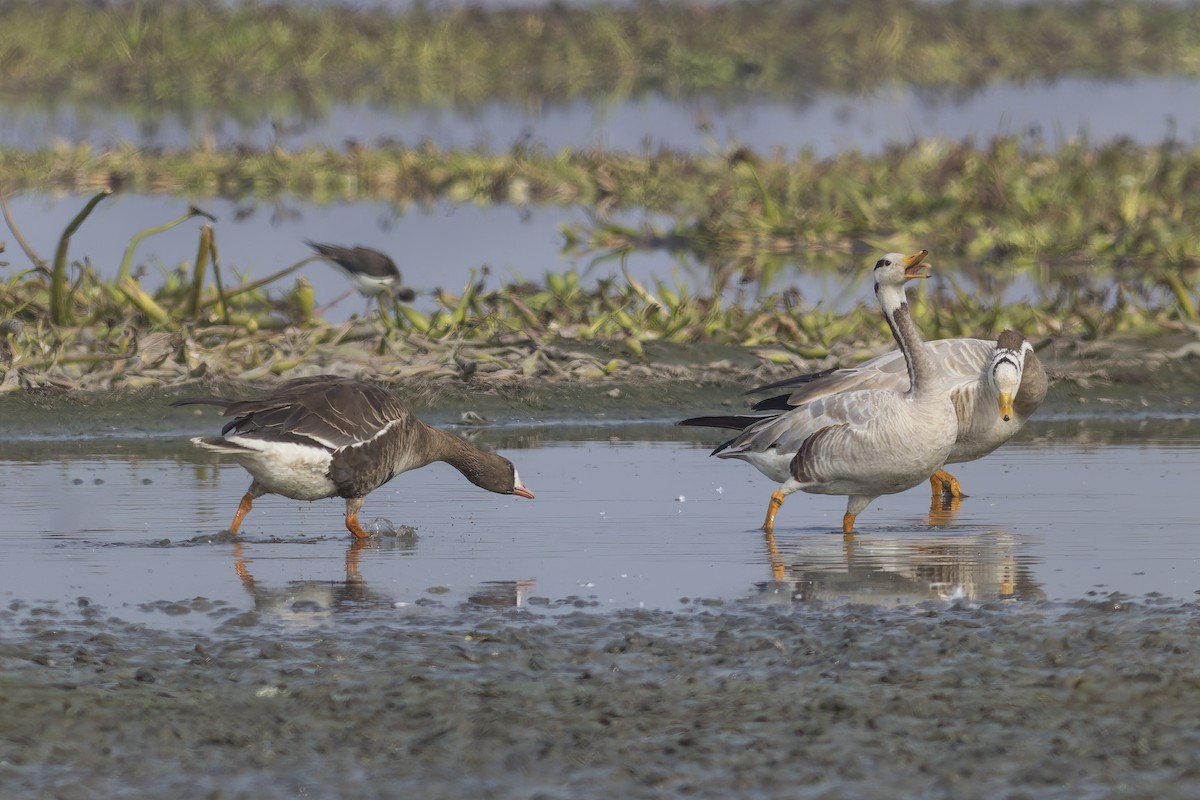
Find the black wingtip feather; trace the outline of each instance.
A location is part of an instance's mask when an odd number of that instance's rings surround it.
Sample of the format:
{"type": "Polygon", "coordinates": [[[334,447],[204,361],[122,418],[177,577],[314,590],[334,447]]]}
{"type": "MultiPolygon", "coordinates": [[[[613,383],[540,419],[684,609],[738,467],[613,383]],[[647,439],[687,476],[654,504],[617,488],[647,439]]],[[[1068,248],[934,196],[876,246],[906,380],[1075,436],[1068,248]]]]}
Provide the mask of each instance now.
{"type": "Polygon", "coordinates": [[[786,411],[790,410],[794,407],[790,402],[791,394],[785,394],[776,396],[762,400],[752,406],[752,409],[756,411],[786,411]]]}
{"type": "Polygon", "coordinates": [[[714,457],[732,445],[737,440],[737,436],[724,442],[712,450],[709,455],[714,457]]]}
{"type": "Polygon", "coordinates": [[[832,367],[817,372],[794,376],[769,384],[756,387],[746,390],[743,394],[753,394],[785,388],[801,386],[825,377],[837,371],[840,367],[832,367]]]}

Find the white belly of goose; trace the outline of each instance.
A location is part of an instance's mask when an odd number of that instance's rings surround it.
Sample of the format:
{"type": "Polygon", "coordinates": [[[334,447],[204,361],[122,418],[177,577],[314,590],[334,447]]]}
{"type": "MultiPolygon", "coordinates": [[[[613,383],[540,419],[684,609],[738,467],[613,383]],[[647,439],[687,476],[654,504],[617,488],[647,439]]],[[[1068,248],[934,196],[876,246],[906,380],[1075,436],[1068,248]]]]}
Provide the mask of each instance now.
{"type": "Polygon", "coordinates": [[[817,479],[806,484],[793,479],[793,486],[817,494],[876,496],[904,491],[927,479],[930,474],[944,463],[955,442],[956,427],[943,423],[947,408],[942,408],[941,418],[936,412],[939,405],[936,401],[920,405],[904,398],[882,396],[879,401],[880,415],[861,427],[842,432],[842,451],[830,454],[836,458],[835,477],[823,478],[820,456],[813,468],[817,479]]]}
{"type": "Polygon", "coordinates": [[[268,492],[300,500],[313,500],[336,496],[337,486],[329,476],[331,454],[326,450],[290,443],[264,441],[240,436],[231,436],[224,439],[233,446],[226,448],[204,442],[199,438],[191,440],[204,448],[232,456],[268,492]]]}
{"type": "Polygon", "coordinates": [[[762,451],[745,450],[729,451],[718,454],[718,458],[737,459],[747,462],[756,468],[759,472],[778,483],[783,483],[790,479],[790,465],[795,454],[791,452],[782,452],[776,447],[770,447],[762,451]]]}

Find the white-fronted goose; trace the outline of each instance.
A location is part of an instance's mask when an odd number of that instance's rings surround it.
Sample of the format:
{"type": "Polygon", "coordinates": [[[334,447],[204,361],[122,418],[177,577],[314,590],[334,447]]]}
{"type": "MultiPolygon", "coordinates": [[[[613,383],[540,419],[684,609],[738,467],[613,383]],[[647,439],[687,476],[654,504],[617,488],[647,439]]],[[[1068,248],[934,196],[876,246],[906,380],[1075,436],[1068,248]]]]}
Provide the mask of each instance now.
{"type": "Polygon", "coordinates": [[[234,417],[217,436],[191,439],[196,446],[231,456],[252,475],[252,483],[241,501],[229,529],[235,535],[256,498],[269,493],[307,501],[337,496],[346,499],[346,528],[358,539],[367,537],[357,518],[366,495],[399,474],[439,461],[452,465],[474,484],[493,492],[533,499],[533,493],[522,483],[512,463],[499,455],[482,451],[457,436],[422,423],[390,391],[369,382],[336,376],[318,376],[288,380],[260,399],[236,400],[214,397],[177,400],[171,405],[206,404],[222,407],[224,415],[234,417]]]}
{"type": "MultiPolygon", "coordinates": [[[[931,359],[948,384],[958,418],[958,437],[946,464],[971,461],[989,454],[1017,433],[1045,400],[1049,384],[1047,375],[1030,342],[1019,332],[1005,329],[995,341],[967,338],[935,340],[925,344],[931,359]]],[[[754,411],[776,410],[784,411],[831,395],[864,389],[904,390],[908,379],[903,354],[897,350],[878,356],[851,368],[839,368],[795,377],[749,390],[747,395],[788,388],[794,391],[761,401],[753,406],[754,411]]],[[[957,479],[942,468],[929,479],[935,498],[965,496],[957,479]]]]}
{"type": "Polygon", "coordinates": [[[849,496],[841,530],[852,534],[857,515],[879,495],[901,492],[925,480],[947,460],[957,436],[957,417],[945,381],[926,350],[910,313],[904,289],[906,281],[927,276],[920,271],[926,250],[911,255],[887,254],[874,266],[875,294],[904,359],[908,379],[906,388],[865,389],[832,395],[774,414],[691,418],[679,424],[740,429],[743,433],[717,447],[712,455],[743,460],[782,485],[772,494],[763,529],[772,532],[776,513],[787,495],[795,491],[849,496]]]}
{"type": "MultiPolygon", "coordinates": [[[[403,285],[400,272],[390,257],[380,251],[360,246],[352,248],[306,240],[307,245],[340,269],[367,301],[369,310],[371,300],[382,294],[399,301],[410,302],[415,298],[414,290],[403,285]]],[[[342,295],[328,305],[334,304],[346,296],[342,295]]]]}

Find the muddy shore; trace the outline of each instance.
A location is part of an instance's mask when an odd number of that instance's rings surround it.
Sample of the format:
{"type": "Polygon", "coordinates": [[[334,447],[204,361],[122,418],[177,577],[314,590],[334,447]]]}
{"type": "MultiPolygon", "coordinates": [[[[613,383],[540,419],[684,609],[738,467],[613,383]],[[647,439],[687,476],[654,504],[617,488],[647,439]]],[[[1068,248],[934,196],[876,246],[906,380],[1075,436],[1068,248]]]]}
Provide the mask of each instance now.
{"type": "MultiPolygon", "coordinates": [[[[113,374],[121,380],[95,383],[90,390],[44,375],[22,375],[27,384],[21,391],[0,392],[0,434],[104,435],[108,431],[162,431],[186,427],[195,410],[166,408],[171,399],[200,394],[249,394],[283,379],[330,372],[380,380],[400,394],[423,419],[436,424],[459,421],[463,412],[475,412],[490,420],[532,422],[565,418],[628,419],[672,417],[725,408],[742,409],[751,404],[742,391],[785,377],[848,363],[836,358],[801,360],[793,364],[772,364],[741,347],[658,343],[647,347],[645,358],[610,375],[570,371],[523,373],[516,365],[520,353],[507,353],[513,367],[464,376],[450,358],[433,373],[430,362],[406,363],[380,357],[345,360],[332,351],[277,376],[221,373],[194,379],[176,369],[129,368],[113,374]]],[[[1054,384],[1043,410],[1126,411],[1150,408],[1190,412],[1200,394],[1200,345],[1193,334],[1162,337],[1116,337],[1100,341],[1065,339],[1044,343],[1038,353],[1054,384]]],[[[564,364],[600,362],[606,354],[592,347],[537,352],[539,358],[555,358],[564,364]]]]}
{"type": "Polygon", "coordinates": [[[1152,597],[1132,601],[1109,595],[1066,605],[933,605],[895,610],[688,603],[676,611],[549,615],[467,608],[426,616],[364,611],[312,629],[291,629],[253,611],[231,617],[212,635],[170,633],[125,623],[85,601],[72,610],[13,605],[0,613],[0,785],[8,797],[431,797],[557,798],[604,797],[1018,798],[1191,797],[1200,774],[1200,663],[1195,653],[1200,607],[1152,597]]]}

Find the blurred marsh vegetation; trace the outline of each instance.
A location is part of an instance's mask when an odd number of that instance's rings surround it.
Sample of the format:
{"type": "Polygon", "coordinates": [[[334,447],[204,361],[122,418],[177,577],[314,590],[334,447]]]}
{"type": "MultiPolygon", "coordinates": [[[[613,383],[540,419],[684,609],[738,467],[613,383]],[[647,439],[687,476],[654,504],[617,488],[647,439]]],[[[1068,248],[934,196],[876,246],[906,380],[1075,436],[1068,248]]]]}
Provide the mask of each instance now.
{"type": "MultiPolygon", "coordinates": [[[[340,146],[218,148],[204,140],[179,150],[53,142],[0,150],[0,193],[64,191],[80,196],[80,212],[51,253],[40,253],[21,236],[21,221],[4,211],[12,237],[0,241],[0,388],[185,380],[213,374],[274,374],[361,357],[454,376],[602,377],[645,361],[648,342],[735,344],[750,347],[763,364],[792,368],[864,355],[888,340],[873,305],[835,313],[789,285],[797,272],[850,272],[885,250],[931,249],[940,273],[986,274],[1000,285],[1022,279],[1041,285],[1036,302],[1010,302],[960,287],[916,293],[918,316],[928,337],[988,334],[1015,326],[1033,338],[1194,333],[1200,325],[1200,146],[1173,138],[1156,144],[1008,136],[985,142],[919,139],[871,155],[849,150],[828,158],[735,148],[701,155],[647,147],[638,152],[517,145],[502,151],[357,141],[349,130],[340,146]],[[253,279],[229,268],[239,256],[220,250],[220,222],[202,209],[212,196],[267,203],[285,196],[325,203],[385,200],[401,208],[442,203],[582,207],[590,222],[562,227],[562,251],[618,266],[630,253],[660,248],[708,268],[708,285],[688,286],[672,280],[586,279],[577,271],[550,272],[538,281],[491,289],[473,279],[460,289],[436,291],[432,311],[382,305],[372,318],[333,326],[320,318],[310,284],[293,274],[304,262],[253,279]],[[72,253],[69,239],[114,191],[185,196],[197,205],[182,218],[148,220],[115,269],[96,269],[87,253],[72,253]],[[143,239],[176,224],[195,227],[197,241],[153,292],[140,284],[136,252],[143,239]],[[643,210],[666,222],[636,226],[614,221],[614,212],[643,210]]],[[[1085,76],[1106,79],[1200,74],[1200,5],[1131,2],[999,3],[851,0],[847,2],[630,3],[622,5],[373,9],[197,2],[51,2],[0,2],[0,102],[11,108],[112,104],[149,125],[164,114],[300,120],[326,117],[347,101],[396,110],[442,105],[467,110],[498,102],[529,106],[705,96],[731,103],[800,102],[818,92],[858,93],[897,84],[968,92],[990,84],[1085,76]]]]}

